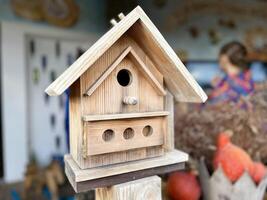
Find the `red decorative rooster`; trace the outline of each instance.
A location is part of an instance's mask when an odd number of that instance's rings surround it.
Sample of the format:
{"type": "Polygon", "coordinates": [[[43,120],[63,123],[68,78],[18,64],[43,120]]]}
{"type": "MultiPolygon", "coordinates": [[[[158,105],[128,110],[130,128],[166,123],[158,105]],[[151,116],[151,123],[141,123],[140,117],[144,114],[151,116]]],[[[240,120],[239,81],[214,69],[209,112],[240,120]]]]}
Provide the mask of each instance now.
{"type": "Polygon", "coordinates": [[[238,180],[243,174],[246,170],[248,172],[255,182],[255,183],[259,183],[262,178],[266,175],[266,169],[264,165],[259,163],[254,163],[249,155],[244,150],[237,146],[231,143],[230,138],[231,137],[233,133],[230,131],[226,131],[224,132],[219,134],[217,140],[217,150],[215,154],[213,162],[214,168],[215,169],[217,169],[220,165],[222,168],[225,174],[229,179],[230,181],[234,182],[238,180]]]}
{"type": "Polygon", "coordinates": [[[265,167],[262,163],[256,162],[254,164],[254,168],[253,172],[252,177],[255,183],[258,184],[262,179],[264,177],[267,175],[267,171],[265,167]]]}

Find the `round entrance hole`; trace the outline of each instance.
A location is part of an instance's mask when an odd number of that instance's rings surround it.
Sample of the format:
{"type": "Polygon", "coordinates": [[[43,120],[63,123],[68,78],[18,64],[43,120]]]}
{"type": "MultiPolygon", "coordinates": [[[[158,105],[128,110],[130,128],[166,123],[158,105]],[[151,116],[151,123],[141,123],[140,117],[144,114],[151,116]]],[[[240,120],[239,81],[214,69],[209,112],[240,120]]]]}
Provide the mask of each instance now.
{"type": "Polygon", "coordinates": [[[146,137],[147,137],[151,136],[153,132],[153,128],[149,125],[148,125],[144,127],[142,133],[143,131],[143,135],[146,137]]]}
{"type": "Polygon", "coordinates": [[[117,80],[120,85],[124,87],[128,86],[129,84],[130,86],[132,76],[130,71],[126,69],[123,69],[119,71],[117,75],[117,80]]]}
{"type": "Polygon", "coordinates": [[[134,130],[132,128],[128,128],[124,130],[123,135],[124,139],[128,140],[129,139],[133,138],[134,136],[134,130]]]}
{"type": "Polygon", "coordinates": [[[113,130],[111,129],[107,129],[107,131],[106,129],[102,135],[102,139],[106,142],[110,141],[114,138],[115,134],[113,130]]]}

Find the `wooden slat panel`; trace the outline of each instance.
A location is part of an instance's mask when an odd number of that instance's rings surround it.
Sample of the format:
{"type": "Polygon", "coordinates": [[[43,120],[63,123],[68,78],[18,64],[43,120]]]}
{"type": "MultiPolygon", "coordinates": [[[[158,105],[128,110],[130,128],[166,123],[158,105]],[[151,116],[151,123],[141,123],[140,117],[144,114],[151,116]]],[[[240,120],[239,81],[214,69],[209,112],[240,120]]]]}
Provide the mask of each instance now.
{"type": "Polygon", "coordinates": [[[88,146],[87,155],[92,156],[90,155],[95,155],[109,153],[128,150],[133,149],[145,147],[156,146],[162,145],[164,141],[164,135],[166,131],[163,126],[163,122],[167,119],[163,117],[155,117],[157,118],[140,119],[132,120],[134,119],[126,120],[106,121],[102,121],[90,123],[87,124],[85,129],[87,136],[87,144],[88,146]],[[104,141],[102,135],[104,131],[109,129],[113,130],[114,134],[113,138],[109,141],[104,141]],[[132,138],[128,139],[124,139],[123,132],[128,128],[132,128],[134,132],[132,138]],[[142,134],[143,128],[147,125],[152,127],[153,131],[151,135],[146,137],[142,134]]]}
{"type": "Polygon", "coordinates": [[[165,116],[169,115],[169,112],[167,111],[160,111],[158,112],[151,112],[137,113],[133,113],[117,114],[99,115],[89,115],[83,116],[83,120],[86,121],[90,122],[95,121],[112,120],[124,119],[137,118],[155,117],[161,116],[165,116]]]}
{"type": "Polygon", "coordinates": [[[135,149],[124,151],[109,153],[90,156],[89,156],[85,159],[81,168],[82,169],[94,168],[95,167],[111,165],[119,163],[124,163],[126,162],[139,160],[157,157],[164,155],[164,150],[162,146],[150,146],[152,147],[147,147],[135,149]]]}

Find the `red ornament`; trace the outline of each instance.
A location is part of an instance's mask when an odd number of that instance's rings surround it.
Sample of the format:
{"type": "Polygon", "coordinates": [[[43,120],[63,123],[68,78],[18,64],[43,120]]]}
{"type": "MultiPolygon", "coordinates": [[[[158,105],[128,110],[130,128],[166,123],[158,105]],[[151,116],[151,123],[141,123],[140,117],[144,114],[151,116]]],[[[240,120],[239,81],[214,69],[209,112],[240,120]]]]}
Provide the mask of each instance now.
{"type": "Polygon", "coordinates": [[[194,174],[187,172],[176,172],[174,173],[173,173],[169,176],[167,184],[167,192],[168,194],[171,199],[176,200],[197,200],[200,198],[201,192],[200,186],[196,177],[194,174]]]}

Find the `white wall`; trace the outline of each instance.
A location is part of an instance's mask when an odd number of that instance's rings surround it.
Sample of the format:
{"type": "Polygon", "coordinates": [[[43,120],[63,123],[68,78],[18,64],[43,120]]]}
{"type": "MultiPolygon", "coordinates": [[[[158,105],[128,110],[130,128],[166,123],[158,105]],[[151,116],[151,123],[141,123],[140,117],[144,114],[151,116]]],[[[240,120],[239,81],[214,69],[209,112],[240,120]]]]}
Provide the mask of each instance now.
{"type": "Polygon", "coordinates": [[[26,88],[26,84],[24,66],[25,60],[23,46],[20,49],[19,45],[23,44],[23,36],[18,27],[13,26],[12,28],[8,26],[8,24],[3,23],[1,27],[2,32],[1,34],[2,50],[1,48],[2,56],[2,75],[1,79],[2,81],[2,109],[3,139],[4,179],[8,181],[14,181],[22,177],[27,160],[27,127],[26,88]]]}
{"type": "Polygon", "coordinates": [[[29,129],[30,145],[29,144],[31,154],[36,160],[40,166],[47,166],[51,161],[52,155],[63,155],[68,153],[65,127],[66,95],[48,97],[44,92],[46,88],[52,81],[51,73],[55,74],[53,79],[63,73],[69,65],[76,60],[77,54],[77,49],[81,49],[85,52],[92,44],[86,39],[75,38],[68,40],[61,38],[43,37],[35,35],[28,35],[26,40],[27,64],[27,69],[28,95],[27,102],[29,103],[28,110],[29,129]],[[34,52],[30,52],[30,41],[34,47],[34,52]],[[57,147],[56,143],[56,139],[60,141],[57,147]],[[56,52],[56,43],[58,46],[56,52]],[[52,115],[54,120],[52,121],[52,115]]]}
{"type": "Polygon", "coordinates": [[[3,22],[1,24],[1,66],[2,96],[3,142],[4,166],[4,180],[8,182],[14,182],[22,179],[25,171],[25,167],[29,159],[28,150],[28,139],[29,123],[31,123],[28,119],[28,104],[26,72],[25,38],[27,34],[34,34],[47,37],[54,37],[72,39],[81,39],[88,41],[88,43],[92,43],[97,40],[97,35],[86,33],[79,33],[63,31],[62,29],[50,29],[46,27],[19,24],[15,23],[3,22]]]}

